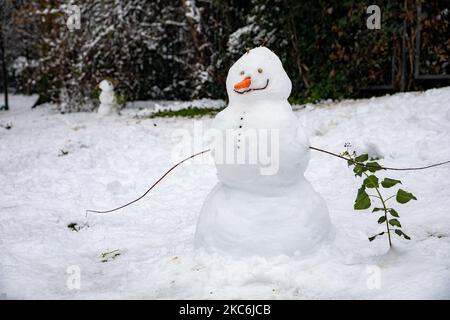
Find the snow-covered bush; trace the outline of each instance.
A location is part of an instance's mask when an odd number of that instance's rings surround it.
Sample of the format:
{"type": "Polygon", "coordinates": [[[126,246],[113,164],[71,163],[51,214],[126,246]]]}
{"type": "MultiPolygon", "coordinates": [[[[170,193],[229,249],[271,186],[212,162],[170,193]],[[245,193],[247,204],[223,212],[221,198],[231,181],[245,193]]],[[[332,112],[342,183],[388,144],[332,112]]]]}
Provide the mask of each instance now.
{"type": "MultiPolygon", "coordinates": [[[[415,81],[414,66],[418,66],[421,74],[449,74],[449,52],[446,42],[450,19],[448,1],[440,0],[425,3],[421,2],[423,11],[419,61],[415,61],[416,4],[413,0],[404,3],[381,0],[376,4],[382,8],[383,16],[381,30],[366,29],[367,3],[347,0],[332,2],[310,0],[296,1],[292,0],[212,1],[179,0],[153,1],[125,0],[119,1],[109,0],[63,1],[8,1],[6,31],[6,59],[9,66],[17,57],[25,57],[29,62],[19,77],[13,77],[15,71],[10,69],[13,86],[27,92],[37,90],[43,100],[60,101],[63,87],[67,95],[67,111],[92,110],[95,105],[95,84],[108,77],[116,81],[117,93],[128,100],[165,99],[189,100],[196,98],[225,98],[225,80],[229,66],[247,49],[264,44],[279,55],[293,83],[292,101],[298,103],[327,99],[362,96],[369,86],[391,87],[395,90],[423,89],[424,81],[415,81]],[[79,29],[68,28],[69,5],[79,5],[81,22],[79,29]]],[[[441,80],[438,85],[448,85],[448,80],[441,80]]]]}
{"type": "MultiPolygon", "coordinates": [[[[40,17],[38,21],[43,30],[40,50],[41,58],[35,74],[37,81],[44,84],[44,90],[51,96],[59,96],[63,87],[67,94],[67,111],[90,110],[94,109],[95,85],[105,78],[113,79],[117,85],[117,93],[128,100],[147,99],[188,99],[210,96],[214,91],[213,87],[218,85],[213,60],[218,58],[213,52],[206,34],[213,32],[209,25],[211,21],[203,21],[202,14],[210,4],[197,7],[195,1],[182,1],[182,7],[177,0],[144,2],[135,0],[121,1],[107,1],[89,0],[80,5],[81,23],[80,29],[70,30],[66,27],[67,9],[66,3],[57,5],[45,2],[35,6],[33,14],[40,17]]],[[[223,69],[223,63],[218,64],[223,69]]]]}

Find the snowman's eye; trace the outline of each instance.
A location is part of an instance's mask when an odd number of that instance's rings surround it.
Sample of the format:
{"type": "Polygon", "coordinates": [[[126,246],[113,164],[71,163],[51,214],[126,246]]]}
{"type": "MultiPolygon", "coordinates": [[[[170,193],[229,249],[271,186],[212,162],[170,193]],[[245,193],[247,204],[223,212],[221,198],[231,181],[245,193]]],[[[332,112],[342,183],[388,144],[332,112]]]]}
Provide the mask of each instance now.
{"type": "Polygon", "coordinates": [[[246,72],[242,71],[240,73],[241,76],[245,74],[244,73],[246,72]]]}
{"type": "Polygon", "coordinates": [[[258,68],[258,73],[262,73],[263,72],[262,68],[258,68]]]}

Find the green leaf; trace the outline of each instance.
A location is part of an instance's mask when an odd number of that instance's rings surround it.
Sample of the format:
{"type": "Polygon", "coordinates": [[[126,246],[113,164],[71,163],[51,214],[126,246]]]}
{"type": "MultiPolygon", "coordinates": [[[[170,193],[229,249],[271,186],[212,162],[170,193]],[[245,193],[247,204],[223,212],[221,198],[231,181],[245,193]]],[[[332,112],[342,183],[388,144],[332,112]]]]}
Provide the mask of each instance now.
{"type": "Polygon", "coordinates": [[[378,178],[374,175],[370,175],[365,179],[363,183],[364,183],[365,187],[370,188],[378,188],[379,186],[379,182],[378,178]]]}
{"type": "Polygon", "coordinates": [[[383,232],[379,233],[373,236],[368,238],[370,240],[368,241],[373,241],[376,237],[384,234],[386,232],[383,232]]]}
{"type": "Polygon", "coordinates": [[[349,167],[354,164],[354,161],[352,160],[347,160],[348,167],[349,167]]]}
{"type": "Polygon", "coordinates": [[[354,159],[357,162],[364,162],[368,160],[368,154],[362,154],[358,156],[354,159]]]}
{"type": "Polygon", "coordinates": [[[354,207],[355,210],[363,210],[369,208],[371,205],[371,201],[368,195],[365,191],[365,189],[364,185],[362,185],[358,192],[355,202],[354,207]]]}
{"type": "Polygon", "coordinates": [[[383,211],[384,211],[384,208],[376,207],[372,210],[372,212],[383,211]]]}
{"type": "Polygon", "coordinates": [[[383,178],[385,179],[381,182],[381,185],[385,188],[389,188],[399,183],[401,184],[401,181],[399,180],[387,178],[383,178]]]}
{"type": "Polygon", "coordinates": [[[411,200],[417,200],[417,198],[411,193],[405,191],[401,189],[399,189],[397,193],[396,198],[397,202],[401,203],[402,204],[409,202],[411,200]]]}
{"type": "Polygon", "coordinates": [[[388,209],[388,210],[391,215],[395,217],[399,217],[399,215],[397,211],[391,208],[388,209]]]}
{"type": "Polygon", "coordinates": [[[400,223],[397,219],[393,218],[395,219],[390,219],[389,222],[390,225],[394,226],[401,227],[401,224],[400,223]]]}
{"type": "Polygon", "coordinates": [[[360,176],[361,178],[363,171],[364,173],[367,169],[364,166],[360,164],[356,164],[353,170],[353,171],[355,174],[355,176],[360,176]]]}
{"type": "Polygon", "coordinates": [[[368,170],[373,173],[379,170],[383,170],[379,164],[377,163],[379,162],[367,162],[365,165],[368,170]]]}
{"type": "Polygon", "coordinates": [[[386,217],[385,216],[381,216],[378,220],[378,224],[381,224],[386,221],[386,217]]]}
{"type": "Polygon", "coordinates": [[[395,233],[400,236],[403,236],[405,239],[410,240],[412,239],[402,231],[398,229],[395,229],[395,233]]]}

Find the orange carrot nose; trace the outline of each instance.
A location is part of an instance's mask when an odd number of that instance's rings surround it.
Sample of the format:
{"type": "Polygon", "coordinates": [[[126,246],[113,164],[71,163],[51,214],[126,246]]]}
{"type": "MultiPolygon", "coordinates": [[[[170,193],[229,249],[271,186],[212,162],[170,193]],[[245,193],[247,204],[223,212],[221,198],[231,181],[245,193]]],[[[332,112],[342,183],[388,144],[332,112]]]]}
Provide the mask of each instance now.
{"type": "Polygon", "coordinates": [[[249,76],[241,81],[235,84],[234,85],[234,89],[237,90],[245,89],[249,87],[250,87],[251,83],[251,79],[249,76]]]}

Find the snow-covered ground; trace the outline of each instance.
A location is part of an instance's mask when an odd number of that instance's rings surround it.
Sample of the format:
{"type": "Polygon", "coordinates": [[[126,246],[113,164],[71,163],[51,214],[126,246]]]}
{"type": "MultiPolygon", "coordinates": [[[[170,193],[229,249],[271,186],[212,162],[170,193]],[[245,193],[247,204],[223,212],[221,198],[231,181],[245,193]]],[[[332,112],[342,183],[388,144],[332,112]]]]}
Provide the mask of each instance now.
{"type": "MultiPolygon", "coordinates": [[[[85,219],[85,209],[109,209],[133,199],[144,192],[174,161],[172,152],[178,141],[173,136],[175,129],[193,130],[194,120],[177,118],[163,119],[147,119],[135,116],[139,111],[132,107],[118,116],[99,118],[89,113],[59,114],[49,106],[30,110],[34,97],[12,96],[11,111],[0,113],[0,298],[60,298],[64,299],[113,298],[164,299],[168,298],[307,299],[381,299],[450,298],[450,165],[422,171],[390,172],[388,176],[402,180],[404,187],[419,199],[398,207],[404,231],[413,238],[410,242],[394,236],[394,249],[389,251],[386,237],[370,242],[366,239],[384,227],[377,224],[378,215],[366,211],[354,212],[353,203],[360,182],[341,160],[314,151],[306,176],[326,200],[337,234],[335,243],[305,258],[282,256],[270,259],[255,257],[237,260],[193,250],[193,238],[197,218],[204,198],[216,182],[215,171],[210,159],[185,164],[174,171],[143,200],[118,212],[107,214],[91,214],[85,219]],[[118,249],[121,255],[102,263],[101,253],[118,249]],[[72,221],[84,227],[77,232],[70,230],[67,226],[72,221]]],[[[450,159],[450,87],[418,93],[408,93],[363,100],[298,107],[296,113],[310,134],[312,145],[337,152],[344,151],[344,143],[350,142],[356,150],[378,155],[382,164],[393,166],[419,166],[450,159]]],[[[201,122],[207,128],[212,120],[202,117],[201,122]]]]}

